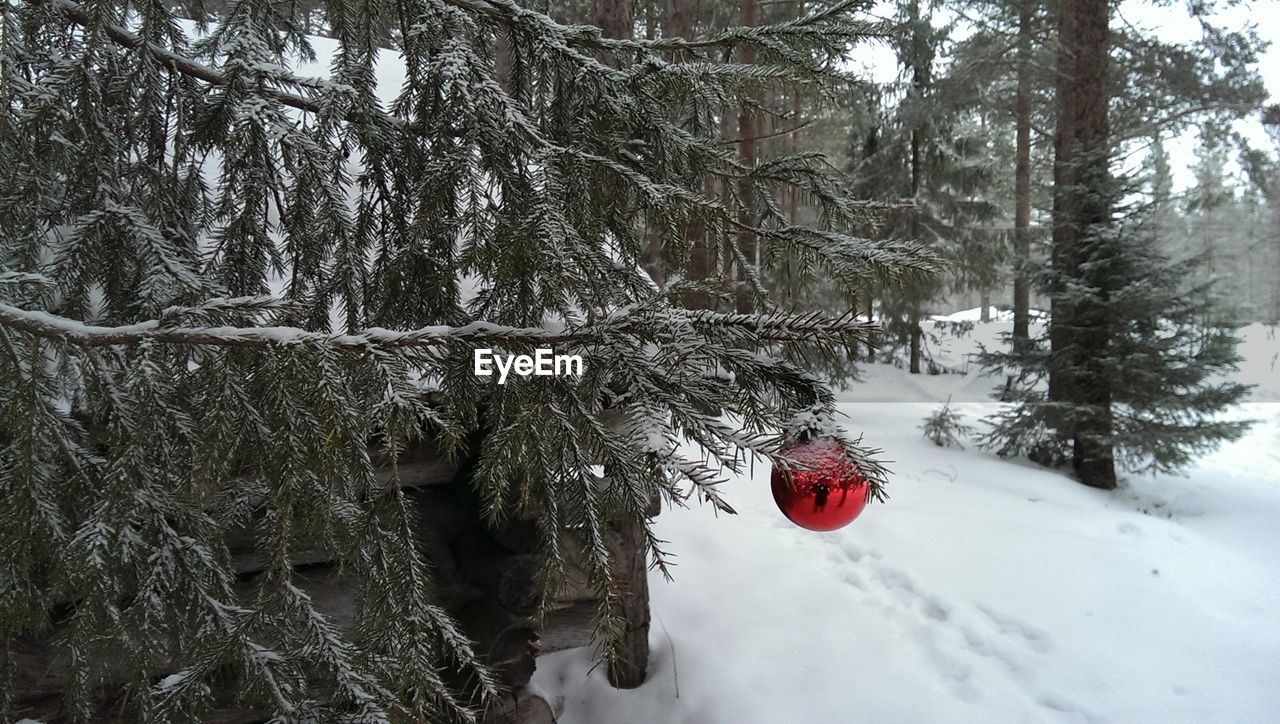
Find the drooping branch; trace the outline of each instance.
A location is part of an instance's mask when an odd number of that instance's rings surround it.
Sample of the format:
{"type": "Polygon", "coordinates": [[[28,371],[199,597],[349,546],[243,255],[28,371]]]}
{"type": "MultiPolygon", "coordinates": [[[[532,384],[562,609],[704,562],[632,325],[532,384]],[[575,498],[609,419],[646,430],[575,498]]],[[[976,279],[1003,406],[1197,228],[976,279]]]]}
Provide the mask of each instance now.
{"type": "MultiPolygon", "coordinates": [[[[739,225],[735,215],[718,203],[679,186],[654,180],[649,174],[611,158],[582,149],[565,146],[548,139],[500,87],[496,99],[502,106],[504,117],[530,141],[549,154],[569,156],[621,175],[649,194],[665,194],[673,200],[713,214],[732,225],[739,225]]],[[[587,47],[615,50],[629,48],[652,52],[713,46],[740,41],[754,33],[764,32],[765,28],[739,28],[704,41],[690,41],[674,38],[652,41],[601,38],[583,28],[561,25],[548,17],[503,0],[445,0],[461,8],[509,23],[529,20],[557,31],[587,47]]],[[[107,23],[103,27],[108,37],[122,46],[149,53],[165,67],[213,85],[227,85],[229,80],[221,71],[147,41],[126,29],[107,23]]],[[[48,5],[57,8],[71,21],[83,26],[92,24],[92,16],[74,0],[23,0],[33,6],[48,5]]],[[[263,88],[259,91],[292,108],[307,112],[320,112],[321,106],[318,100],[272,88],[263,88]]],[[[853,2],[846,2],[784,25],[793,28],[806,27],[833,16],[853,2]]],[[[374,112],[381,123],[403,130],[413,130],[403,119],[376,108],[374,112]]],[[[303,79],[280,71],[274,76],[279,82],[306,86],[317,84],[315,79],[303,79]]],[[[724,159],[730,171],[711,169],[712,173],[750,173],[751,169],[733,159],[724,159]]],[[[769,231],[756,228],[755,233],[770,235],[769,231]]],[[[369,120],[347,118],[354,123],[369,120]]],[[[614,72],[602,65],[604,72],[614,72]]]]}
{"type": "MultiPolygon", "coordinates": [[[[657,53],[684,52],[714,48],[730,48],[745,44],[757,44],[767,38],[799,33],[818,26],[861,4],[859,0],[846,0],[807,16],[771,26],[744,27],[730,28],[710,37],[700,39],[675,37],[653,39],[604,37],[588,26],[565,26],[546,15],[517,5],[513,0],[444,0],[450,4],[478,15],[483,15],[509,26],[515,26],[524,23],[535,23],[546,28],[554,28],[562,32],[566,42],[585,48],[613,51],[647,51],[657,53]]],[[[892,36],[896,30],[892,23],[847,23],[848,34],[871,38],[892,36]]]]}
{"type": "MultiPolygon", "coordinates": [[[[566,42],[581,47],[617,52],[639,50],[658,53],[733,46],[748,42],[761,42],[764,33],[796,32],[838,15],[842,11],[857,4],[856,0],[849,0],[810,16],[769,28],[735,28],[706,39],[666,38],[651,40],[624,38],[603,38],[587,26],[564,26],[545,15],[531,11],[505,0],[445,0],[451,4],[474,14],[486,16],[509,25],[532,21],[546,29],[551,28],[561,32],[566,42]]],[[[147,41],[139,35],[117,25],[107,23],[102,26],[106,35],[119,45],[149,53],[162,65],[176,72],[219,86],[229,84],[226,75],[216,69],[147,41]]],[[[30,5],[55,7],[74,23],[84,26],[92,24],[93,18],[82,6],[72,0],[23,0],[30,5]]],[[[266,93],[287,106],[307,112],[319,112],[320,104],[314,99],[276,89],[263,89],[266,93]]],[[[889,37],[894,29],[887,24],[861,23],[850,27],[850,33],[866,37],[889,37]]],[[[281,82],[302,85],[315,82],[287,75],[276,76],[281,82]]]]}
{"type": "MultiPolygon", "coordinates": [[[[105,23],[102,28],[108,37],[119,45],[136,50],[142,50],[153,56],[160,64],[178,73],[189,76],[213,85],[223,86],[228,84],[228,79],[223,73],[190,58],[180,55],[158,45],[147,41],[138,35],[116,25],[105,23]]],[[[93,21],[89,13],[72,0],[25,0],[29,5],[38,6],[47,5],[57,8],[70,20],[81,26],[89,26],[93,21]]],[[[318,112],[321,104],[309,98],[275,89],[263,89],[264,93],[268,94],[287,106],[307,112],[318,112]]],[[[303,79],[281,76],[281,81],[303,85],[309,82],[303,79]]]]}

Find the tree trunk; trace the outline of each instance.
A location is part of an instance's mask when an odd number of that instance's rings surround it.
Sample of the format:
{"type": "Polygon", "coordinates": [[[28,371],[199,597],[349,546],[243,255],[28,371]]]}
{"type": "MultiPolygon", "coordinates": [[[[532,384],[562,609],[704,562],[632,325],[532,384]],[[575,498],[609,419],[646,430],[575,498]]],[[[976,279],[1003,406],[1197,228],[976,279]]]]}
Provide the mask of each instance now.
{"type": "MultiPolygon", "coordinates": [[[[755,234],[747,228],[755,225],[755,215],[753,209],[755,198],[754,180],[744,175],[738,182],[737,191],[740,205],[737,216],[739,227],[736,233],[736,246],[742,260],[739,264],[756,265],[758,241],[755,234]]],[[[757,162],[757,148],[758,124],[755,110],[746,102],[741,105],[738,120],[738,152],[745,167],[752,170],[757,162]]],[[[754,291],[747,279],[747,269],[740,269],[736,283],[736,310],[740,313],[750,313],[754,311],[754,291]]],[[[757,18],[757,0],[741,0],[741,24],[745,27],[755,26],[757,18]]],[[[745,65],[755,64],[755,48],[749,44],[739,47],[739,61],[745,65]]]]}
{"type": "MultiPolygon", "coordinates": [[[[911,293],[909,318],[910,332],[910,373],[919,374],[921,370],[921,340],[922,336],[920,328],[921,306],[920,292],[911,293]]],[[[911,195],[913,202],[918,202],[920,167],[920,133],[918,129],[913,129],[911,135],[911,157],[910,161],[911,183],[911,195]]],[[[920,211],[918,206],[912,210],[910,236],[913,241],[918,241],[920,236],[920,211]]]]}
{"type": "MultiPolygon", "coordinates": [[[[664,247],[661,224],[650,224],[646,231],[648,242],[645,267],[653,282],[659,286],[663,285],[667,278],[667,263],[664,257],[664,247]]],[[[648,41],[656,38],[657,15],[655,7],[656,0],[646,0],[644,7],[644,19],[645,37],[648,41]]]]}
{"type": "Polygon", "coordinates": [[[497,33],[495,40],[494,50],[495,60],[495,75],[498,82],[506,91],[511,92],[510,76],[512,65],[510,42],[508,36],[504,33],[497,33]]]}
{"type": "Polygon", "coordinates": [[[1106,222],[1110,218],[1109,185],[1109,141],[1107,76],[1109,57],[1109,0],[1064,0],[1060,9],[1057,99],[1058,124],[1055,138],[1053,264],[1056,274],[1050,331],[1054,362],[1050,365],[1049,399],[1092,410],[1089,414],[1073,415],[1066,430],[1057,430],[1073,443],[1073,467],[1082,484],[1112,490],[1116,485],[1111,418],[1111,391],[1106,376],[1097,370],[1096,358],[1110,346],[1104,322],[1096,310],[1078,308],[1067,295],[1064,280],[1077,279],[1087,261],[1083,242],[1092,225],[1106,222]]]}
{"type": "MultiPolygon", "coordinates": [[[[793,95],[793,127],[791,143],[791,153],[798,156],[800,148],[799,143],[801,120],[801,102],[800,87],[792,89],[793,95]]],[[[791,186],[789,190],[789,220],[791,224],[795,224],[798,216],[799,196],[799,187],[791,186]]],[[[802,0],[799,4],[797,14],[802,16],[804,12],[804,4],[802,0]]]]}
{"type": "MultiPolygon", "coordinates": [[[[918,124],[911,129],[910,144],[910,194],[912,202],[917,205],[911,211],[910,240],[918,242],[920,238],[920,222],[919,193],[921,178],[921,153],[922,133],[918,124]]],[[[919,374],[921,370],[921,346],[922,336],[920,328],[921,308],[922,303],[921,296],[922,292],[911,293],[909,317],[910,333],[909,337],[910,351],[909,373],[919,374]]],[[[916,58],[913,62],[913,92],[918,96],[921,92],[925,79],[916,58]]],[[[918,25],[919,11],[919,4],[913,0],[910,10],[913,26],[918,25]]]]}
{"type": "Polygon", "coordinates": [[[1015,150],[1014,271],[1014,300],[1013,342],[1015,351],[1029,339],[1029,317],[1030,295],[1029,271],[1030,263],[1030,222],[1031,200],[1030,175],[1031,85],[1029,61],[1031,51],[1032,11],[1029,3],[1024,3],[1020,12],[1017,58],[1017,86],[1015,102],[1016,130],[1015,150]]]}
{"type": "MultiPolygon", "coordinates": [[[[684,232],[689,244],[689,253],[686,269],[686,279],[697,282],[704,282],[713,276],[716,255],[713,244],[709,243],[704,222],[700,217],[692,217],[685,223],[684,232]]],[[[663,37],[691,38],[694,33],[692,0],[668,0],[663,25],[663,37]]],[[[686,291],[683,300],[684,306],[691,309],[708,309],[714,307],[711,295],[703,291],[686,291]]],[[[680,60],[684,53],[672,53],[672,61],[680,60]]]]}
{"type": "Polygon", "coordinates": [[[614,554],[622,571],[621,582],[627,587],[622,591],[620,604],[627,626],[619,659],[608,668],[608,677],[611,684],[618,688],[635,688],[644,683],[647,673],[650,622],[647,554],[644,542],[644,528],[642,523],[621,523],[615,528],[617,536],[614,554]]]}
{"type": "Polygon", "coordinates": [[[593,7],[593,21],[601,30],[605,37],[614,38],[629,38],[632,34],[633,17],[631,0],[594,0],[593,7]]]}
{"type": "Polygon", "coordinates": [[[1280,197],[1273,201],[1273,222],[1271,232],[1273,248],[1273,257],[1275,264],[1275,273],[1271,281],[1272,296],[1271,325],[1280,325],[1280,282],[1275,281],[1280,279],[1280,197]]]}
{"type": "Polygon", "coordinates": [[[909,316],[910,330],[910,347],[909,370],[911,374],[919,374],[921,370],[922,344],[922,334],[920,326],[920,319],[919,302],[914,302],[909,316]]]}
{"type": "MultiPolygon", "coordinates": [[[[875,290],[874,286],[869,286],[866,291],[866,306],[865,311],[868,322],[875,322],[874,303],[874,296],[875,290]]],[[[875,363],[876,351],[873,338],[869,336],[867,340],[866,347],[867,361],[871,363],[875,363]]]]}

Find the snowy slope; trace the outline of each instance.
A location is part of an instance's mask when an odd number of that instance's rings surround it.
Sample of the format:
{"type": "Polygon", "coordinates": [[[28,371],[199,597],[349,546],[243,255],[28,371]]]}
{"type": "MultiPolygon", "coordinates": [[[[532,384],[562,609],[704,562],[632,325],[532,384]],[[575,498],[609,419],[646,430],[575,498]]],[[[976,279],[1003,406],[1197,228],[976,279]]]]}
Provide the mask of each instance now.
{"type": "MultiPolygon", "coordinates": [[[[1261,421],[1247,437],[1204,459],[1187,477],[1133,477],[1114,494],[1085,488],[1059,474],[978,451],[937,448],[920,437],[917,425],[937,404],[902,400],[938,400],[978,386],[968,375],[915,376],[881,365],[847,395],[895,402],[842,402],[846,426],[893,459],[889,504],[874,506],[844,530],[819,535],[792,527],[774,508],[763,466],[726,489],[740,516],[715,519],[708,508],[663,512],[656,531],[679,557],[674,584],[652,575],[653,617],[651,675],[636,691],[613,691],[585,649],[541,657],[535,683],[565,703],[564,724],[611,722],[783,722],[1055,721],[1280,722],[1280,574],[1280,404],[1251,403],[1235,413],[1261,421]]],[[[1260,327],[1250,331],[1249,360],[1240,375],[1265,384],[1253,399],[1280,400],[1280,375],[1267,369],[1280,345],[1260,327]]],[[[957,406],[975,420],[993,404],[965,402],[957,406]]],[[[1004,323],[995,322],[973,332],[984,338],[1004,323]]]]}

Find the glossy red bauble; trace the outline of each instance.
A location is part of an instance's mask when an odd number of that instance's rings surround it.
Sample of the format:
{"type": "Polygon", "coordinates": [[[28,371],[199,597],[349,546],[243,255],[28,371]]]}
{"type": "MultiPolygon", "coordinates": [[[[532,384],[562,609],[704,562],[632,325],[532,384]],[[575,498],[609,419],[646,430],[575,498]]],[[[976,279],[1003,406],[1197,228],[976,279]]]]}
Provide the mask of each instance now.
{"type": "Polygon", "coordinates": [[[783,456],[803,465],[789,470],[774,468],[771,478],[773,496],[779,508],[786,517],[800,527],[816,531],[831,531],[847,525],[861,513],[867,502],[868,487],[866,478],[837,441],[830,438],[816,438],[793,444],[783,449],[783,456]]]}

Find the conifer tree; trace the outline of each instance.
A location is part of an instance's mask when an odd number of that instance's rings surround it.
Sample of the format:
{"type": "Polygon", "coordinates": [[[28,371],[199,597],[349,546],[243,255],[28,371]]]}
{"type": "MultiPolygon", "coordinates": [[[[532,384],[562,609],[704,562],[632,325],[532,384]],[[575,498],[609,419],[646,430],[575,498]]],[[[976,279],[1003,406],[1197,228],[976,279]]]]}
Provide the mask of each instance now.
{"type": "MultiPolygon", "coordinates": [[[[902,78],[887,89],[867,92],[871,114],[864,112],[850,124],[852,145],[850,171],[857,192],[900,203],[903,208],[890,215],[878,232],[886,237],[907,238],[929,245],[947,259],[958,286],[982,286],[993,282],[975,268],[993,269],[985,243],[989,237],[971,232],[970,225],[991,217],[995,210],[986,193],[993,179],[986,141],[972,112],[971,87],[963,77],[939,74],[940,56],[949,33],[919,1],[911,0],[898,5],[902,31],[895,44],[902,78]]],[[[885,347],[907,350],[909,372],[921,373],[923,360],[923,317],[929,303],[946,292],[948,279],[938,275],[913,284],[877,290],[885,332],[885,347]]]]}
{"type": "Polygon", "coordinates": [[[1047,464],[1070,465],[1083,484],[1109,489],[1117,486],[1116,468],[1170,472],[1187,465],[1192,456],[1243,433],[1248,423],[1222,420],[1218,414],[1247,395],[1246,386],[1220,380],[1238,361],[1233,324],[1222,318],[1221,305],[1207,285],[1186,285],[1198,262],[1170,263],[1155,247],[1155,235],[1141,212],[1121,207],[1129,191],[1111,169],[1115,146],[1109,123],[1109,6],[1105,0],[1068,0],[1061,5],[1057,135],[1055,165],[1053,262],[1043,279],[1054,303],[1047,344],[987,356],[990,364],[1019,366],[1024,373],[1016,404],[994,416],[986,444],[1005,454],[1025,454],[1047,464]]]}
{"type": "MultiPolygon", "coordinates": [[[[1255,275],[1261,280],[1259,296],[1255,298],[1259,320],[1274,326],[1280,323],[1280,286],[1273,281],[1280,276],[1280,154],[1250,148],[1243,155],[1242,162],[1249,180],[1247,195],[1252,217],[1257,222],[1256,237],[1248,249],[1255,275]]],[[[1264,110],[1263,119],[1277,149],[1280,149],[1280,105],[1273,105],[1264,110]]]]}
{"type": "MultiPolygon", "coordinates": [[[[393,3],[325,3],[324,26],[337,43],[327,78],[301,78],[289,69],[310,55],[311,4],[237,0],[194,29],[166,2],[117,3],[27,0],[0,5],[0,617],[0,675],[15,677],[15,656],[51,640],[54,712],[73,720],[96,719],[104,688],[122,719],[194,720],[229,702],[272,718],[442,721],[474,718],[500,686],[435,598],[430,555],[415,545],[416,520],[397,484],[396,456],[424,436],[473,461],[470,483],[488,522],[532,516],[541,532],[543,597],[562,575],[559,533],[574,530],[599,600],[598,637],[611,660],[623,635],[605,525],[619,520],[641,527],[645,554],[666,566],[645,515],[655,495],[676,506],[695,498],[731,511],[717,483],[755,455],[772,461],[797,420],[827,426],[833,397],[817,377],[787,358],[792,345],[829,349],[865,341],[872,326],[850,317],[778,312],[754,259],[734,257],[756,312],[738,315],[679,306],[689,291],[731,299],[736,289],[711,268],[696,283],[674,276],[657,288],[640,270],[654,228],[674,269],[684,268],[694,221],[710,240],[748,233],[851,289],[935,272],[938,258],[920,245],[853,235],[878,209],[850,198],[814,155],[744,164],[712,124],[673,121],[673,108],[704,118],[734,108],[758,85],[842,83],[844,58],[859,39],[888,32],[841,1],[782,24],[726,30],[697,39],[608,37],[592,26],[564,24],[510,0],[403,0],[393,3]],[[582,377],[495,381],[472,374],[475,347],[518,353],[548,346],[586,358],[582,377]],[[355,620],[344,626],[322,613],[293,568],[299,546],[325,550],[358,592],[355,620]],[[743,215],[744,188],[766,198],[776,186],[793,187],[824,212],[816,224],[799,226],[780,214],[743,215]],[[231,566],[227,532],[252,529],[265,570],[243,581],[231,566]],[[379,99],[378,63],[402,57],[406,80],[389,104],[379,99]],[[751,48],[754,65],[723,60],[739,48],[751,48]],[[603,424],[605,410],[626,422],[603,424]]],[[[27,715],[8,680],[0,683],[0,715],[27,715]]],[[[880,496],[884,473],[865,450],[849,442],[880,496]]]]}
{"type": "Polygon", "coordinates": [[[949,72],[973,89],[974,101],[992,127],[990,134],[998,138],[1003,132],[1013,136],[1012,156],[993,158],[1000,168],[1012,170],[1003,185],[1012,191],[1008,204],[1000,204],[999,226],[1011,225],[1012,234],[1007,234],[1012,290],[1013,326],[1011,338],[1014,344],[1022,344],[1030,335],[1032,281],[1040,259],[1047,257],[1046,239],[1040,238],[1031,224],[1037,208],[1048,209],[1047,184],[1041,181],[1041,170],[1051,167],[1051,138],[1046,132],[1054,123],[1052,48],[1050,42],[1053,9],[1050,4],[1031,0],[1004,1],[970,0],[964,4],[966,20],[973,26],[973,33],[958,43],[953,55],[955,68],[949,72]]]}

